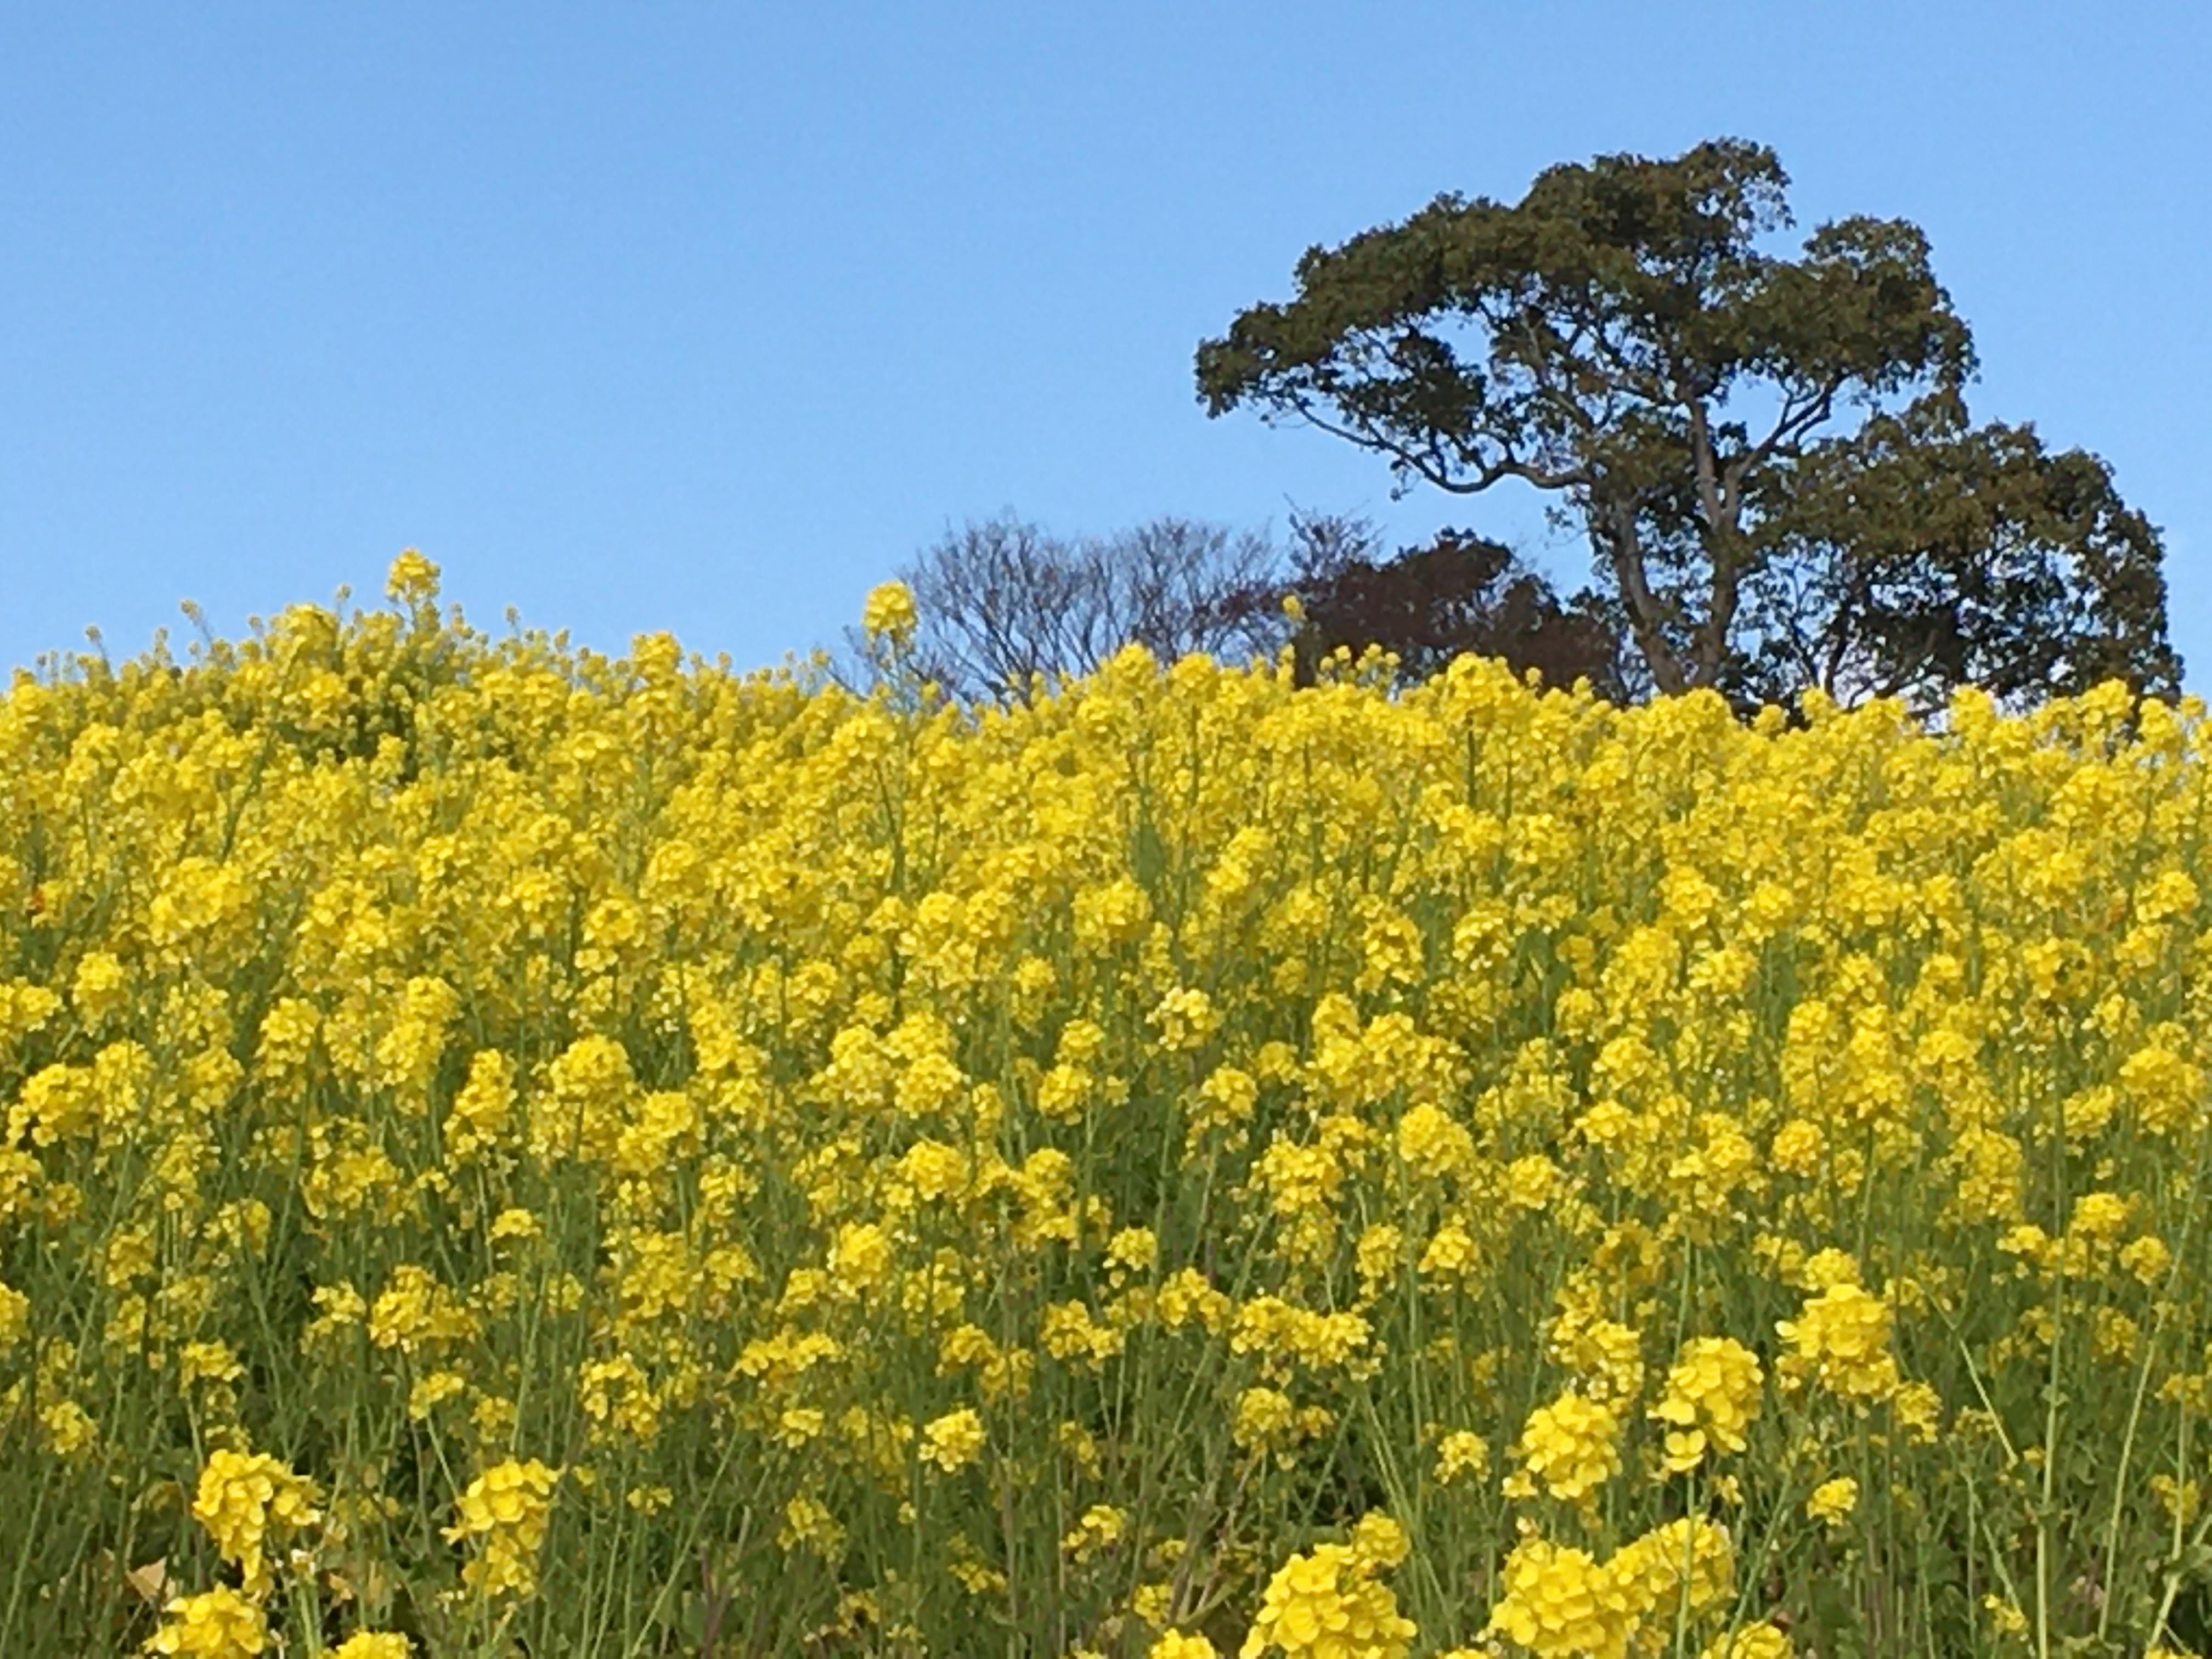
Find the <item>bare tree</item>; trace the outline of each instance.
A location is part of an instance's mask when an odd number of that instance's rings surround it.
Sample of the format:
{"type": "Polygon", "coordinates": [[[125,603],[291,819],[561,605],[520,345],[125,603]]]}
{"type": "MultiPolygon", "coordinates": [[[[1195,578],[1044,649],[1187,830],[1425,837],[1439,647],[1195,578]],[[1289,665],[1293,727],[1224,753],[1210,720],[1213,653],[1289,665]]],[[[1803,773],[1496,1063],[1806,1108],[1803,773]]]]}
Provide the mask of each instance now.
{"type": "Polygon", "coordinates": [[[1279,599],[1285,588],[1279,553],[1267,537],[1166,514],[1104,538],[1060,538],[1008,512],[947,533],[896,573],[913,591],[920,619],[915,655],[921,670],[957,697],[1026,696],[1036,675],[1090,673],[1126,644],[1139,642],[1164,661],[1200,652],[1240,661],[1268,651],[1285,636],[1279,599]]]}
{"type": "Polygon", "coordinates": [[[1382,529],[1365,515],[1297,509],[1294,506],[1289,515],[1288,560],[1297,589],[1302,593],[1323,587],[1352,565],[1374,562],[1382,556],[1383,538],[1382,529]]]}

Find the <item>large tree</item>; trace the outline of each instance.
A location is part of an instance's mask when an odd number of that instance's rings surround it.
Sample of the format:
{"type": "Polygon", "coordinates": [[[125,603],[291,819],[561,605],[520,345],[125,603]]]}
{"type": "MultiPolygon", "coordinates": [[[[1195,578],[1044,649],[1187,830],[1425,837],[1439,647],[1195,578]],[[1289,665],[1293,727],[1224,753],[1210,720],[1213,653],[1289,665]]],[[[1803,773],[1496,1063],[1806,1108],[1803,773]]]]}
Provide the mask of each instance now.
{"type": "Polygon", "coordinates": [[[1820,226],[1791,255],[1768,246],[1790,219],[1786,175],[1768,148],[1722,139],[1666,161],[1618,155],[1547,170],[1516,204],[1444,194],[1407,220],[1304,255],[1291,301],[1254,305],[1197,351],[1198,392],[1212,416],[1244,405],[1336,433],[1389,459],[1402,493],[1419,481],[1467,495],[1515,480],[1554,496],[1554,517],[1587,534],[1601,600],[1631,638],[1653,690],[1715,687],[1745,705],[1820,685],[1847,701],[1892,690],[1929,704],[1970,680],[2021,702],[2120,675],[2144,690],[2174,693],[2180,666],[2166,640],[2159,540],[2093,456],[2046,452],[2030,428],[1972,427],[1960,392],[1976,363],[1969,330],[1932,274],[1925,235],[1909,222],[1856,216],[1820,226]]]}

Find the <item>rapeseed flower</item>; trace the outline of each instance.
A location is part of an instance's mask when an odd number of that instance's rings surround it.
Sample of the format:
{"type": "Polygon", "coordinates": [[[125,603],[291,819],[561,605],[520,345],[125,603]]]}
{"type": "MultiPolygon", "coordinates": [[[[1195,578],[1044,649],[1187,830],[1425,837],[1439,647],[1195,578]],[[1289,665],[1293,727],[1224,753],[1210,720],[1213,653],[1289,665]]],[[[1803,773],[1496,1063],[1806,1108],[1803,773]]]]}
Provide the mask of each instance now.
{"type": "Polygon", "coordinates": [[[1240,1650],[1242,1659],[1260,1659],[1277,1651],[1293,1659],[1403,1659],[1418,1630],[1398,1613],[1395,1597],[1351,1546],[1323,1544],[1304,1554],[1294,1555],[1269,1579],[1260,1611],[1240,1650]]]}
{"type": "Polygon", "coordinates": [[[1746,1449],[1745,1431],[1759,1410],[1763,1374],[1757,1355],[1730,1338],[1696,1338],[1686,1343],[1667,1376],[1660,1400],[1650,1408],[1650,1416],[1671,1425],[1666,1437],[1663,1464],[1669,1472],[1680,1473],[1697,1468],[1710,1450],[1739,1454],[1746,1449]]]}
{"type": "Polygon", "coordinates": [[[1819,1484],[1806,1499],[1805,1511],[1808,1517],[1825,1522],[1831,1529],[1840,1527],[1855,1509],[1858,1497],[1858,1483],[1851,1477],[1836,1477],[1819,1484]]]}
{"type": "Polygon", "coordinates": [[[221,1554],[240,1568],[243,1589],[256,1599],[267,1595],[274,1581],[263,1550],[273,1534],[278,1538],[312,1528],[321,1520],[314,1486],[277,1459],[264,1455],[221,1449],[212,1451],[202,1471],[191,1513],[210,1534],[221,1554]]]}
{"type": "Polygon", "coordinates": [[[869,591],[863,610],[863,629],[871,638],[902,641],[911,635],[917,625],[917,611],[912,592],[902,582],[887,582],[869,591]]]}
{"type": "Polygon", "coordinates": [[[553,1492],[561,1474],[536,1459],[501,1462],[475,1477],[456,1503],[458,1519],[443,1534],[450,1542],[469,1541],[476,1553],[465,1571],[465,1582],[486,1597],[528,1596],[535,1591],[537,1560],[549,1523],[553,1492]]]}
{"type": "Polygon", "coordinates": [[[1850,1401],[1863,1403],[1887,1397],[1900,1385],[1895,1359],[1887,1350],[1892,1316],[1888,1304],[1853,1282],[1832,1283],[1807,1302],[1797,1320],[1778,1322],[1777,1331],[1791,1348],[1782,1364],[1783,1375],[1793,1380],[1811,1378],[1850,1401]]]}
{"type": "Polygon", "coordinates": [[[410,1659],[413,1649],[410,1639],[403,1634],[361,1632],[349,1637],[329,1650],[330,1659],[410,1659]]]}
{"type": "MultiPolygon", "coordinates": [[[[198,1513],[235,1588],[178,1598],[162,1562],[130,1572],[171,1651],[272,1651],[307,1588],[372,1622],[404,1585],[421,1651],[468,1650],[512,1613],[537,1645],[665,1646],[675,1615],[650,1563],[695,1559],[701,1596],[822,1650],[963,1651],[983,1619],[1018,1646],[1192,1655],[1240,1617],[1275,1651],[1389,1652],[1415,1620],[1457,1655],[1688,1653],[1746,1659],[1866,1646],[1868,1607],[1900,1651],[1953,1640],[1895,1564],[1948,1559],[1964,1478],[1998,1540],[2035,1532],[2041,1459],[2111,1481],[2127,1444],[2137,1494],[2088,1528],[2046,1528],[2047,1585],[2154,1583],[2204,1505],[2190,1437],[2212,1406],[2212,1233],[2197,1224],[2212,1053],[2205,712],[2101,690],[2019,714],[1963,693],[1934,727],[1881,701],[1745,720],[1705,693],[1620,708],[1468,659],[1413,688],[1346,659],[1302,685],[1280,665],[1118,653],[1091,675],[963,707],[922,682],[912,595],[875,595],[860,686],[811,663],[746,676],[646,633],[617,656],[519,625],[496,639],[440,607],[436,568],[404,555],[377,611],[300,606],[184,659],[64,659],[0,692],[0,1512],[66,1510],[92,1561],[121,1556],[173,1504],[198,1513]],[[1861,1437],[1883,1474],[1881,1550],[1836,1548],[1866,1494],[1816,1487],[1807,1525],[1771,1512],[1861,1437]],[[1768,1546],[1738,1631],[1728,1520],[1768,1546]],[[560,1520],[576,1544],[558,1595],[530,1595],[560,1520]],[[168,1460],[180,1444],[215,1448],[181,1496],[168,1460]],[[520,1461],[526,1444],[579,1447],[569,1471],[520,1461]]],[[[1,1567],[0,1645],[41,1659],[112,1645],[114,1613],[38,1529],[1,1567]]],[[[2055,1645],[2100,1638],[2094,1596],[1984,1608],[1987,1636],[2039,1616],[2055,1645]]],[[[399,1638],[365,1630],[346,1659],[391,1659],[399,1638]]]]}
{"type": "Polygon", "coordinates": [[[1620,1419],[1609,1406],[1571,1390],[1531,1413],[1512,1451],[1521,1467],[1505,1479],[1504,1492],[1514,1497],[1533,1497],[1540,1487],[1552,1497],[1572,1502],[1584,1501],[1620,1470],[1620,1419]]]}
{"type": "Polygon", "coordinates": [[[944,1473],[955,1473],[976,1461],[986,1443],[986,1433],[981,1418],[972,1408],[962,1407],[930,1421],[922,1431],[921,1457],[944,1473]]]}
{"type": "Polygon", "coordinates": [[[166,1656],[190,1656],[191,1659],[249,1659],[272,1650],[273,1641],[263,1608],[255,1597],[226,1588],[178,1598],[168,1603],[164,1624],[146,1641],[145,1652],[166,1656]]]}

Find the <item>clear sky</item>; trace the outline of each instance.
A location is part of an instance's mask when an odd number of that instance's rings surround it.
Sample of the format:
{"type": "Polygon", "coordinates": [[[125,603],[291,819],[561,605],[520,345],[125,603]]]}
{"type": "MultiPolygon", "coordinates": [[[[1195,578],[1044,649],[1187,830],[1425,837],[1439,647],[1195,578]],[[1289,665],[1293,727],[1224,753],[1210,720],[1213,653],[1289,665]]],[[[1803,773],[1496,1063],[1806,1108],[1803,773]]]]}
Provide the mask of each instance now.
{"type": "Polygon", "coordinates": [[[88,623],[129,655],[191,597],[224,634],[293,602],[376,592],[391,557],[419,544],[477,623],[499,628],[505,608],[611,650],[651,629],[749,665],[834,641],[871,585],[951,524],[1010,507],[1059,531],[1104,531],[1164,512],[1279,529],[1288,505],[1371,512],[1407,542],[1449,522],[1501,534],[1575,582],[1587,555],[1546,536],[1528,501],[1389,494],[1382,463],[1327,436],[1204,416],[1192,389],[1192,350],[1251,301],[1287,296],[1297,254],[1418,209],[1442,190],[1514,199],[1545,165],[1618,150],[1667,155],[1723,134],[1776,147],[1802,227],[1861,210],[1918,221],[1984,364],[1973,408],[2099,453],[2166,538],[2172,627],[2194,689],[2212,690],[2212,7],[2172,3],[1459,3],[1120,0],[1115,4],[623,4],[112,5],[0,8],[0,667],[81,644],[88,623]]]}

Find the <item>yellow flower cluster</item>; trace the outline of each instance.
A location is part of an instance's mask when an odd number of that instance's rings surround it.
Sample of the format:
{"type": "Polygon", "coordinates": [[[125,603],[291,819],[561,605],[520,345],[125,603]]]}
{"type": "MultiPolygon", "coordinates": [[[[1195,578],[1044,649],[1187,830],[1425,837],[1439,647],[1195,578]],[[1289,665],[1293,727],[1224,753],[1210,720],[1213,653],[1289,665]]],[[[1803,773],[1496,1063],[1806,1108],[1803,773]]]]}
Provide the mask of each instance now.
{"type": "Polygon", "coordinates": [[[1360,1540],[1351,1545],[1323,1544],[1285,1561],[1267,1583],[1259,1612],[1240,1650],[1241,1659],[1256,1659],[1277,1652],[1293,1659],[1403,1659],[1418,1629],[1400,1613],[1394,1595],[1376,1574],[1391,1562],[1362,1549],[1360,1540]]]}
{"type": "Polygon", "coordinates": [[[1884,1399],[1895,1391],[1899,1382],[1896,1362],[1887,1348],[1892,1315],[1884,1301],[1849,1281],[1830,1285],[1808,1301],[1797,1320],[1778,1322],[1777,1331],[1790,1347],[1781,1365],[1784,1377],[1794,1381],[1810,1376],[1846,1398],[1860,1402],[1884,1399]]]}
{"type": "Polygon", "coordinates": [[[863,629],[872,639],[902,640],[911,635],[918,623],[918,614],[911,592],[901,582],[882,584],[869,592],[863,608],[863,629]]]}
{"type": "Polygon", "coordinates": [[[1808,1497],[1805,1506],[1808,1516],[1833,1527],[1840,1526],[1855,1509],[1858,1496],[1857,1482],[1850,1477],[1838,1477],[1820,1483],[1808,1497]]]}
{"type": "Polygon", "coordinates": [[[402,1634],[362,1632],[350,1636],[329,1650],[331,1659],[410,1659],[412,1647],[408,1638],[402,1634]]]}
{"type": "Polygon", "coordinates": [[[1488,1629],[1543,1659],[1622,1659],[1647,1632],[1669,1640],[1680,1622],[1715,1607],[1733,1589],[1735,1556],[1728,1532],[1715,1522],[1686,1517],[1643,1534],[1601,1561],[1581,1548],[1553,1543],[1531,1530],[1507,1557],[1503,1573],[1504,1594],[1492,1611],[1488,1629]]]}
{"type": "Polygon", "coordinates": [[[987,1438],[982,1421],[974,1408],[963,1407],[933,1420],[925,1427],[921,1453],[924,1460],[946,1474],[955,1473],[974,1462],[982,1450],[987,1438]]]}
{"type": "Polygon", "coordinates": [[[1665,1438],[1664,1463],[1669,1473],[1682,1473],[1696,1468],[1711,1449],[1738,1454],[1747,1448],[1746,1432],[1761,1404],[1763,1374],[1757,1355],[1732,1338],[1697,1338],[1687,1343],[1667,1376],[1662,1396],[1650,1410],[1651,1417],[1672,1425],[1665,1438]]]}
{"type": "MultiPolygon", "coordinates": [[[[204,1465],[190,1513],[210,1534],[221,1555],[240,1571],[240,1586],[179,1595],[167,1602],[165,1621],[146,1639],[145,1652],[203,1656],[204,1659],[241,1659],[274,1649],[278,1644],[269,1626],[266,1605],[276,1583],[264,1547],[277,1540],[305,1537],[325,1526],[314,1486],[275,1457],[218,1447],[204,1465]]],[[[410,1644],[404,1636],[360,1630],[331,1650],[337,1659],[409,1659],[410,1644]]],[[[319,1552],[304,1545],[290,1553],[292,1571],[313,1577],[319,1552]]],[[[149,1571],[153,1584],[166,1583],[166,1564],[157,1563],[149,1571]]]]}
{"type": "Polygon", "coordinates": [[[157,1655],[192,1656],[194,1659],[247,1659],[269,1650],[273,1644],[262,1606],[256,1599],[226,1587],[178,1598],[168,1605],[167,1621],[147,1642],[146,1651],[157,1655]]]}
{"type": "Polygon", "coordinates": [[[2177,1650],[2191,1632],[2212,1386],[2212,745],[2199,705],[2137,702],[2116,685],[2022,713],[1963,692],[1932,727],[1887,703],[1743,720],[1704,694],[1620,709],[1471,659],[1410,690],[1370,660],[1320,675],[1127,653],[1000,708],[953,706],[916,676],[910,593],[868,597],[864,690],[811,663],[741,675],[651,634],[614,657],[541,631],[482,632],[441,602],[436,566],[412,553],[392,568],[385,610],[296,608],[182,654],[59,659],[0,696],[0,1654],[258,1653],[317,1637],[340,1655],[720,1648],[964,1656],[979,1641],[1036,1653],[1599,1655],[1971,1651],[2029,1629],[2054,1650],[2177,1650]]]}
{"type": "Polygon", "coordinates": [[[1552,1497],[1577,1502],[1586,1499],[1620,1470],[1619,1440],[1621,1425],[1615,1413],[1607,1405],[1571,1390],[1530,1413],[1515,1451],[1522,1466],[1504,1483],[1509,1496],[1534,1497],[1540,1486],[1552,1497]]]}
{"type": "Polygon", "coordinates": [[[266,1595],[273,1580],[262,1551],[271,1530],[281,1534],[308,1528],[319,1522],[313,1484],[296,1475],[282,1462],[266,1455],[222,1449],[213,1450],[203,1469],[191,1513],[208,1531],[224,1558],[240,1566],[243,1587],[250,1595],[266,1595]]]}
{"type": "Polygon", "coordinates": [[[478,1552],[465,1570],[465,1581],[486,1597],[531,1594],[536,1587],[536,1560],[544,1540],[558,1472],[533,1459],[523,1462],[507,1461],[483,1471],[471,1481],[457,1501],[458,1520],[444,1532],[449,1541],[468,1540],[478,1552]]]}

